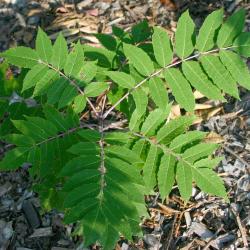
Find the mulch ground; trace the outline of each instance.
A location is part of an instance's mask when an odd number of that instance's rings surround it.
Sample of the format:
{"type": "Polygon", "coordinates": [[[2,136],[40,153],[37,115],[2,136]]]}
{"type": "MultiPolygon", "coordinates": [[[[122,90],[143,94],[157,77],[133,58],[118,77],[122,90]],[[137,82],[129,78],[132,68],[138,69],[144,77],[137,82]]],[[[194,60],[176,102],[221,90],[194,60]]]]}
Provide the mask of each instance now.
{"type": "MultiPolygon", "coordinates": [[[[211,132],[211,140],[221,141],[221,148],[215,153],[225,157],[216,170],[219,175],[224,179],[230,199],[230,204],[225,203],[222,199],[206,195],[194,186],[191,200],[188,204],[184,204],[174,187],[168,202],[159,199],[158,195],[146,197],[151,218],[142,222],[143,237],[134,239],[134,243],[121,238],[115,250],[144,249],[154,250],[161,249],[249,249],[250,243],[250,102],[250,91],[241,90],[241,101],[229,98],[227,104],[221,105],[211,102],[201,102],[196,111],[199,120],[193,128],[211,132]]],[[[33,46],[38,26],[41,26],[54,40],[60,31],[64,34],[69,44],[79,39],[84,43],[88,43],[99,47],[98,40],[91,34],[99,32],[111,33],[111,25],[116,25],[128,30],[134,24],[146,18],[151,25],[157,24],[165,28],[171,36],[175,30],[178,17],[187,8],[199,27],[207,14],[223,6],[227,15],[242,7],[247,10],[246,30],[250,31],[250,4],[248,0],[226,1],[179,0],[174,1],[166,0],[133,0],[129,1],[109,0],[60,1],[52,0],[30,1],[26,0],[1,0],[0,5],[0,51],[4,51],[10,47],[17,45],[33,46]]],[[[98,245],[87,247],[82,243],[82,239],[72,236],[73,226],[65,226],[62,222],[63,214],[57,211],[42,213],[38,196],[30,190],[32,183],[26,171],[23,169],[12,173],[0,173],[0,249],[15,249],[19,250],[38,249],[50,249],[54,250],[73,249],[99,249],[98,245]]],[[[0,155],[7,150],[6,145],[0,143],[0,155]]],[[[178,114],[178,107],[175,107],[178,114]]]]}

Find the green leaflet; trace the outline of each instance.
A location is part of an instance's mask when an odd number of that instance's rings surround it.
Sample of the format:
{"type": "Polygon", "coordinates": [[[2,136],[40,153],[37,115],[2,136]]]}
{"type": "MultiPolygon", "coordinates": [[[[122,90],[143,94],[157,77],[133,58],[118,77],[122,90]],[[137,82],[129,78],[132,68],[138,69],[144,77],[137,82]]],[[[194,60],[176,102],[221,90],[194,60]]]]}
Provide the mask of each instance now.
{"type": "Polygon", "coordinates": [[[23,81],[23,85],[22,92],[36,85],[46,73],[47,71],[48,70],[46,65],[40,64],[38,64],[31,68],[31,69],[26,75],[23,81]]]}
{"type": "Polygon", "coordinates": [[[210,77],[213,81],[215,85],[225,92],[238,99],[239,99],[239,95],[237,86],[236,82],[232,77],[220,60],[218,56],[208,55],[206,56],[202,56],[200,59],[202,65],[206,72],[210,77]]]}
{"type": "Polygon", "coordinates": [[[67,115],[63,116],[63,114],[53,107],[48,105],[46,105],[43,110],[44,113],[47,120],[48,120],[55,125],[59,132],[60,131],[66,131],[71,128],[76,127],[79,125],[79,120],[75,121],[71,116],[73,115],[68,113],[67,115]]]}
{"type": "Polygon", "coordinates": [[[182,69],[184,73],[184,74],[191,84],[194,87],[200,92],[209,98],[215,100],[225,100],[220,91],[208,78],[207,76],[203,71],[199,63],[194,61],[190,61],[182,64],[182,69]]]}
{"type": "Polygon", "coordinates": [[[146,190],[149,194],[151,192],[156,184],[156,173],[159,150],[157,146],[153,144],[151,144],[150,147],[147,157],[146,161],[143,167],[143,179],[146,186],[146,190]]]}
{"type": "Polygon", "coordinates": [[[39,63],[39,58],[36,52],[36,51],[26,47],[18,46],[20,47],[12,48],[8,50],[2,54],[8,61],[11,64],[15,65],[19,67],[27,68],[31,68],[37,64],[39,63]]]}
{"type": "Polygon", "coordinates": [[[198,142],[203,139],[206,135],[206,133],[205,132],[197,131],[190,131],[183,134],[182,134],[174,138],[174,139],[171,143],[169,147],[173,151],[178,153],[182,151],[183,147],[189,144],[196,142],[198,142]]]}
{"type": "Polygon", "coordinates": [[[48,63],[50,63],[50,61],[53,51],[52,45],[51,41],[45,32],[40,28],[39,27],[36,41],[36,50],[38,54],[40,59],[45,62],[48,63]]]}
{"type": "Polygon", "coordinates": [[[216,32],[221,25],[223,20],[223,9],[219,9],[219,10],[213,12],[209,15],[208,15],[200,29],[199,34],[197,38],[196,44],[196,48],[201,52],[204,52],[209,50],[213,48],[215,43],[216,36],[216,32]]]}
{"type": "Polygon", "coordinates": [[[143,120],[145,113],[139,113],[136,109],[132,114],[130,118],[129,125],[129,129],[134,132],[140,131],[139,130],[139,128],[143,120]]]}
{"type": "Polygon", "coordinates": [[[180,105],[183,108],[187,111],[192,112],[194,109],[195,103],[194,96],[192,90],[192,89],[189,83],[184,77],[181,72],[177,69],[171,68],[173,69],[168,69],[164,72],[164,76],[166,80],[168,85],[169,85],[176,100],[180,105]]]}
{"type": "Polygon", "coordinates": [[[125,55],[129,60],[132,65],[136,68],[136,70],[143,75],[148,76],[153,73],[154,69],[154,67],[153,63],[148,55],[141,49],[135,46],[127,44],[124,44],[123,47],[125,55]]]}
{"type": "Polygon", "coordinates": [[[242,32],[234,41],[233,45],[233,49],[241,55],[246,57],[250,57],[250,32],[242,32]]]}
{"type": "Polygon", "coordinates": [[[59,78],[52,82],[50,87],[48,88],[47,95],[47,100],[48,104],[54,104],[58,103],[63,93],[63,92],[67,87],[70,84],[68,80],[64,78],[60,77],[59,78]]]}
{"type": "Polygon", "coordinates": [[[220,51],[220,53],[219,54],[223,64],[224,64],[231,74],[232,76],[239,84],[247,89],[250,89],[250,76],[249,71],[247,67],[240,57],[236,53],[229,51],[220,51]]]}
{"type": "Polygon", "coordinates": [[[148,136],[151,136],[155,134],[155,132],[160,125],[166,120],[169,114],[171,109],[171,105],[169,105],[167,106],[165,111],[161,109],[156,109],[153,111],[149,113],[149,114],[142,125],[141,129],[141,133],[148,136]]]}
{"type": "Polygon", "coordinates": [[[0,166],[0,170],[6,170],[4,171],[10,170],[14,170],[18,168],[24,163],[27,156],[27,154],[29,151],[29,147],[18,147],[20,148],[15,148],[7,152],[2,160],[1,159],[0,166]]]}
{"type": "Polygon", "coordinates": [[[82,155],[89,154],[97,155],[100,149],[97,145],[97,144],[90,142],[80,142],[74,145],[70,148],[69,147],[68,152],[78,155],[82,155]]]}
{"type": "Polygon", "coordinates": [[[76,113],[80,113],[85,109],[87,101],[85,96],[83,95],[79,95],[75,97],[74,100],[73,108],[76,113]]]}
{"type": "Polygon", "coordinates": [[[123,72],[118,72],[111,71],[107,72],[107,74],[111,79],[113,81],[119,85],[120,87],[130,89],[134,87],[136,83],[135,79],[130,75],[123,72]]]}
{"type": "Polygon", "coordinates": [[[192,170],[190,166],[186,163],[182,161],[181,161],[177,164],[176,171],[176,179],[177,183],[180,193],[181,197],[186,201],[188,201],[192,193],[192,170]]]}
{"type": "Polygon", "coordinates": [[[226,47],[232,45],[234,38],[238,36],[241,33],[244,26],[245,15],[245,11],[244,9],[240,9],[228,18],[221,28],[218,35],[217,42],[218,47],[221,48],[226,47]]]}
{"type": "Polygon", "coordinates": [[[149,92],[154,102],[160,109],[165,110],[168,104],[168,94],[165,86],[161,79],[157,77],[156,77],[149,79],[149,92]]]}
{"type": "Polygon", "coordinates": [[[182,116],[170,121],[159,130],[156,137],[158,143],[162,143],[166,145],[170,144],[171,141],[177,136],[185,131],[192,123],[194,119],[194,117],[192,116],[182,116]]]}
{"type": "Polygon", "coordinates": [[[120,144],[124,144],[128,143],[132,136],[131,137],[130,133],[122,132],[108,132],[106,133],[105,134],[105,140],[107,143],[120,144]]]}
{"type": "Polygon", "coordinates": [[[175,181],[175,173],[176,161],[174,157],[170,155],[166,155],[166,154],[162,156],[161,161],[159,168],[159,170],[157,176],[158,184],[161,197],[163,199],[169,195],[169,193],[170,193],[175,181]]]}
{"type": "Polygon", "coordinates": [[[106,34],[104,34],[98,33],[100,34],[95,34],[96,37],[103,46],[107,49],[113,51],[115,51],[117,46],[117,42],[115,38],[110,35],[106,34]]]}
{"type": "Polygon", "coordinates": [[[207,143],[200,143],[186,150],[183,154],[183,156],[182,156],[184,160],[189,162],[193,164],[196,161],[202,158],[212,154],[218,147],[218,145],[217,144],[207,143]]]}
{"type": "Polygon", "coordinates": [[[152,36],[152,43],[154,51],[154,55],[156,59],[156,60],[160,66],[164,67],[171,63],[173,56],[172,48],[170,40],[167,33],[164,29],[158,27],[154,27],[154,32],[152,36]]]}
{"type": "Polygon", "coordinates": [[[55,68],[60,70],[63,69],[64,66],[66,61],[65,59],[67,58],[68,54],[68,52],[67,43],[62,34],[63,33],[60,33],[57,38],[53,46],[53,51],[51,59],[51,63],[55,68]]]}
{"type": "Polygon", "coordinates": [[[116,64],[115,59],[116,54],[112,51],[108,50],[104,48],[100,48],[92,47],[88,45],[83,45],[83,46],[85,57],[92,61],[97,61],[100,66],[102,67],[109,68],[115,67],[116,64]]]}
{"type": "Polygon", "coordinates": [[[192,168],[192,172],[194,181],[197,183],[198,187],[202,189],[204,192],[222,197],[227,201],[228,201],[227,195],[222,179],[215,173],[210,169],[208,168],[192,168]]]}
{"type": "Polygon", "coordinates": [[[4,136],[4,139],[10,143],[11,143],[17,146],[24,147],[29,147],[33,145],[34,144],[35,144],[34,140],[30,137],[19,134],[11,134],[4,136]]]}
{"type": "Polygon", "coordinates": [[[73,76],[73,77],[78,75],[83,65],[84,58],[84,54],[83,49],[79,41],[74,47],[70,54],[68,55],[64,66],[64,70],[65,74],[69,76],[73,76]]]}
{"type": "Polygon", "coordinates": [[[91,81],[96,76],[97,72],[97,64],[96,66],[97,62],[95,61],[88,61],[86,62],[85,62],[80,71],[77,78],[81,81],[85,82],[86,83],[92,82],[91,81]]]}
{"type": "Polygon", "coordinates": [[[143,162],[138,155],[131,150],[127,148],[119,146],[110,146],[106,148],[105,151],[108,155],[114,155],[128,162],[133,164],[134,163],[143,163],[143,162]]]}
{"type": "Polygon", "coordinates": [[[78,92],[75,87],[69,84],[69,85],[66,86],[61,95],[58,101],[58,107],[59,109],[64,107],[71,103],[74,99],[77,96],[78,92]]]}
{"type": "Polygon", "coordinates": [[[40,78],[36,83],[33,94],[34,97],[39,95],[44,94],[45,91],[49,88],[53,81],[55,81],[59,76],[58,72],[55,71],[47,68],[47,69],[44,73],[43,77],[40,78]]]}
{"type": "Polygon", "coordinates": [[[194,167],[199,168],[208,168],[212,169],[216,167],[221,161],[224,158],[222,157],[218,157],[216,158],[212,158],[214,159],[209,158],[203,159],[196,162],[195,161],[194,167]]]}
{"type": "Polygon", "coordinates": [[[104,82],[92,82],[91,84],[87,85],[87,87],[85,89],[85,93],[87,97],[94,97],[98,96],[103,93],[103,92],[109,88],[109,87],[108,83],[104,82]]]}
{"type": "Polygon", "coordinates": [[[148,99],[147,95],[142,88],[137,88],[137,89],[133,91],[132,95],[135,102],[136,108],[136,110],[137,114],[141,116],[145,114],[147,107],[148,103],[148,99]]]}
{"type": "Polygon", "coordinates": [[[193,52],[194,48],[194,32],[195,26],[192,19],[191,18],[188,11],[186,11],[186,12],[182,14],[178,21],[177,25],[177,29],[175,35],[175,46],[176,54],[182,59],[183,59],[189,56],[193,52]]]}

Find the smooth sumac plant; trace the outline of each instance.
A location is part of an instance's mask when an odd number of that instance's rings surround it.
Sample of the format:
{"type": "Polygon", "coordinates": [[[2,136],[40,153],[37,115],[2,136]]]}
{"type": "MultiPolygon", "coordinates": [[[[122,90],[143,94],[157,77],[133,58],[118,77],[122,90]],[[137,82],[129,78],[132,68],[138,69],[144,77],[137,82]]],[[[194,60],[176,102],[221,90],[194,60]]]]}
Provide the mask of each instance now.
{"type": "MultiPolygon", "coordinates": [[[[31,107],[37,110],[36,115],[26,112],[18,118],[12,117],[11,121],[14,126],[6,133],[1,133],[1,138],[13,146],[5,155],[0,164],[0,170],[15,170],[24,163],[30,163],[29,173],[34,178],[34,190],[38,192],[46,209],[57,208],[65,213],[65,223],[77,223],[79,233],[83,233],[85,245],[98,241],[106,249],[112,249],[120,234],[130,239],[135,234],[140,233],[139,219],[147,214],[144,196],[158,190],[163,200],[168,196],[174,184],[177,183],[181,197],[186,201],[190,198],[193,182],[204,192],[222,197],[227,201],[227,194],[223,182],[213,170],[222,158],[212,156],[218,145],[205,142],[206,132],[188,130],[194,120],[195,97],[193,93],[196,89],[209,99],[225,101],[225,93],[239,99],[238,84],[250,90],[250,75],[245,61],[250,55],[250,32],[243,32],[245,12],[242,8],[223,22],[223,10],[218,10],[208,15],[198,33],[187,10],[179,19],[175,36],[172,42],[164,30],[158,27],[150,28],[146,22],[139,23],[128,33],[114,26],[112,35],[100,34],[96,35],[103,47],[98,48],[78,43],[72,44],[70,50],[63,36],[59,35],[53,45],[47,35],[39,28],[34,49],[23,47],[12,48],[1,54],[9,63],[28,70],[23,80],[19,94],[23,100],[31,99],[37,103],[31,107]],[[177,102],[183,110],[183,115],[174,119],[169,119],[172,101],[177,102]],[[121,115],[127,119],[127,123],[119,126],[121,115]]],[[[9,99],[4,99],[5,106],[9,99]]]]}

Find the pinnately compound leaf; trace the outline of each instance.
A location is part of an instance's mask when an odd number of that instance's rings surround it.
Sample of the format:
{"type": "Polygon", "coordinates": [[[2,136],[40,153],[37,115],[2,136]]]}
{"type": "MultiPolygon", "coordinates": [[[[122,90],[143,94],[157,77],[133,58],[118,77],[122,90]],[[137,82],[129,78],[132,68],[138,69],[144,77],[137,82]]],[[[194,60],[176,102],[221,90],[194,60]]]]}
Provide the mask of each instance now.
{"type": "Polygon", "coordinates": [[[171,42],[166,31],[163,29],[158,27],[154,27],[154,32],[152,36],[152,43],[156,60],[160,66],[164,67],[171,63],[173,56],[172,48],[171,46],[171,42]]]}
{"type": "Polygon", "coordinates": [[[224,100],[224,99],[219,89],[209,80],[207,76],[203,71],[199,63],[194,61],[190,61],[182,64],[182,69],[184,73],[184,74],[191,84],[193,86],[200,92],[209,98],[213,100],[224,100]]]}
{"type": "Polygon", "coordinates": [[[240,9],[228,18],[221,28],[218,35],[217,42],[218,47],[221,48],[226,47],[232,45],[234,38],[238,36],[241,33],[244,26],[245,14],[246,11],[244,9],[240,9]]]}
{"type": "Polygon", "coordinates": [[[185,12],[185,13],[181,15],[177,24],[177,29],[175,35],[175,40],[176,54],[182,59],[183,59],[189,56],[193,52],[194,48],[194,36],[193,38],[195,26],[193,21],[190,16],[188,11],[185,12]]]}
{"type": "Polygon", "coordinates": [[[127,44],[123,44],[125,56],[129,59],[130,62],[138,71],[140,73],[143,75],[148,76],[153,73],[154,69],[154,67],[153,63],[148,55],[141,49],[135,46],[127,44]]]}
{"type": "Polygon", "coordinates": [[[206,72],[210,77],[213,81],[215,85],[225,92],[238,99],[239,99],[239,95],[237,85],[235,80],[234,80],[229,72],[225,67],[220,60],[218,56],[211,55],[201,56],[200,60],[202,64],[202,65],[206,72]]]}
{"type": "Polygon", "coordinates": [[[250,76],[249,71],[246,65],[242,60],[240,57],[240,56],[233,52],[229,51],[220,51],[219,55],[223,63],[230,72],[232,76],[239,84],[247,89],[250,89],[250,76]]]}
{"type": "Polygon", "coordinates": [[[171,68],[173,69],[168,69],[164,72],[164,76],[166,80],[168,85],[169,85],[176,100],[180,105],[183,108],[187,111],[192,112],[194,109],[195,103],[194,96],[192,90],[192,89],[189,83],[184,77],[181,72],[177,69],[171,68]]]}
{"type": "Polygon", "coordinates": [[[44,31],[40,28],[39,27],[36,41],[36,50],[38,54],[40,59],[45,62],[48,63],[50,63],[50,61],[52,54],[52,44],[50,39],[44,31]]]}
{"type": "Polygon", "coordinates": [[[221,26],[223,19],[223,9],[219,9],[219,10],[213,12],[209,15],[208,15],[200,29],[199,34],[197,38],[196,44],[196,48],[201,52],[204,52],[209,50],[213,48],[215,43],[215,38],[217,29],[221,26]]]}

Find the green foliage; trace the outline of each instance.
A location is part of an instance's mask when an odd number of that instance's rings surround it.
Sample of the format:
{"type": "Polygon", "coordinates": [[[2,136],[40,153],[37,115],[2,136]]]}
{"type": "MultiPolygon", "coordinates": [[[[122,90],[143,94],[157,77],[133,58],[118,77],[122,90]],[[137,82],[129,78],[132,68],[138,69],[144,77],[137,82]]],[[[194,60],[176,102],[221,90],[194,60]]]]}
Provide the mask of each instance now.
{"type": "Polygon", "coordinates": [[[113,27],[113,35],[95,34],[104,48],[97,48],[77,43],[68,48],[67,42],[60,33],[53,45],[45,33],[39,28],[34,49],[22,47],[12,48],[1,54],[7,60],[0,67],[0,95],[1,139],[14,146],[5,155],[0,164],[0,170],[14,170],[26,163],[31,163],[29,171],[34,180],[34,190],[39,193],[45,209],[57,208],[65,213],[65,223],[77,223],[86,245],[99,241],[105,250],[113,249],[117,239],[122,235],[129,239],[140,231],[140,217],[147,217],[146,205],[143,196],[159,191],[162,199],[167,198],[176,182],[181,197],[188,202],[194,184],[205,192],[228,200],[226,191],[222,181],[213,170],[219,163],[221,158],[214,158],[213,154],[218,145],[205,142],[206,133],[198,131],[188,131],[194,120],[195,99],[193,93],[196,89],[209,99],[225,101],[225,93],[239,99],[237,84],[250,90],[250,75],[243,56],[247,58],[250,54],[250,37],[248,32],[243,32],[245,11],[241,9],[223,22],[223,10],[218,10],[208,16],[197,35],[195,25],[187,11],[178,20],[176,35],[171,41],[164,29],[157,27],[151,29],[145,21],[134,26],[130,34],[117,27],[113,27]],[[29,69],[25,77],[7,79],[5,72],[9,66],[7,62],[18,67],[29,69]],[[171,105],[168,101],[174,99],[183,110],[183,116],[170,120],[171,105]],[[127,123],[116,129],[116,117],[127,118],[127,123]],[[13,103],[12,96],[14,92],[20,97],[20,101],[13,103]],[[123,114],[114,115],[115,108],[123,114]]]}

